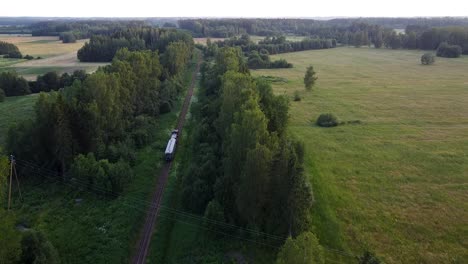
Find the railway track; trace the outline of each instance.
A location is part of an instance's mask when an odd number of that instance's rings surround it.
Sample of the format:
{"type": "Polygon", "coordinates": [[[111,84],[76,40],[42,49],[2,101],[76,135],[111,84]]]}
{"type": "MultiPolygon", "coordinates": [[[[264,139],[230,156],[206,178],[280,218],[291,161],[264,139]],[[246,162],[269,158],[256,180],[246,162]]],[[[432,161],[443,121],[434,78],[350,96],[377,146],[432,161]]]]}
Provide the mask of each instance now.
{"type": "MultiPolygon", "coordinates": [[[[160,206],[162,198],[172,164],[172,161],[171,161],[164,164],[164,165],[159,173],[156,190],[154,192],[151,199],[151,204],[148,209],[143,228],[139,237],[135,254],[132,259],[131,263],[136,264],[140,264],[145,263],[153,232],[158,218],[160,206]]],[[[192,75],[191,82],[180,113],[178,119],[177,127],[180,137],[182,134],[182,129],[184,125],[187,112],[188,112],[196,81],[197,74],[199,71],[201,60],[199,56],[196,67],[196,69],[192,75]]]]}

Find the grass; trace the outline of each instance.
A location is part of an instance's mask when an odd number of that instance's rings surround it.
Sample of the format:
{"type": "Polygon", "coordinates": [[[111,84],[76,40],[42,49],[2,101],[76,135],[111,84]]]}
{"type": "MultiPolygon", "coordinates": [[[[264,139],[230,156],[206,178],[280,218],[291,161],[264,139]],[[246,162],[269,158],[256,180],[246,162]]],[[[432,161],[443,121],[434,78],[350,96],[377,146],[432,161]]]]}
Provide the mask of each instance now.
{"type": "Polygon", "coordinates": [[[273,83],[274,92],[292,97],[296,90],[301,91],[302,102],[291,102],[290,133],[304,140],[307,148],[306,171],[311,180],[316,201],[313,211],[313,228],[324,245],[357,254],[368,248],[374,251],[388,263],[463,263],[468,261],[468,226],[466,220],[468,216],[468,123],[468,57],[453,59],[438,58],[434,66],[420,66],[420,56],[425,52],[415,51],[359,48],[337,48],[328,50],[298,52],[272,56],[272,59],[284,58],[295,65],[293,69],[252,70],[254,76],[272,76],[287,79],[288,83],[273,83]],[[348,124],[334,128],[321,128],[312,124],[321,113],[333,113],[342,121],[360,120],[361,124],[348,124]],[[303,76],[308,65],[313,65],[319,78],[312,92],[305,92],[303,84],[303,76]]]}
{"type": "Polygon", "coordinates": [[[32,95],[12,97],[6,97],[4,102],[0,102],[0,146],[4,145],[7,134],[9,127],[15,123],[32,117],[34,112],[34,106],[36,101],[38,97],[38,94],[34,94],[32,95]]]}
{"type": "Polygon", "coordinates": [[[3,66],[4,67],[15,64],[16,63],[24,61],[23,59],[13,59],[0,57],[0,70],[3,66]]]}

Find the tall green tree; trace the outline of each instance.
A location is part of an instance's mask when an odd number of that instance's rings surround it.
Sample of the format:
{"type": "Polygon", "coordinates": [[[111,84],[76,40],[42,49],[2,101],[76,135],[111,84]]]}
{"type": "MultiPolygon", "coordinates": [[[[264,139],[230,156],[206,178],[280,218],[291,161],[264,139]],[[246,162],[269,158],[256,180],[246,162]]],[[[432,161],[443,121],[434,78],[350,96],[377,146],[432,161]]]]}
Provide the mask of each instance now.
{"type": "Polygon", "coordinates": [[[23,236],[21,241],[22,253],[20,263],[29,264],[56,264],[60,263],[58,252],[49,240],[45,236],[41,231],[27,231],[23,236]]]}
{"type": "Polygon", "coordinates": [[[278,254],[276,264],[320,264],[325,263],[324,251],[318,240],[314,234],[309,232],[305,232],[300,235],[294,239],[290,237],[287,239],[285,243],[280,250],[278,254]]]}
{"type": "Polygon", "coordinates": [[[0,89],[0,102],[3,102],[5,99],[5,94],[3,90],[4,89],[0,89]]]}
{"type": "Polygon", "coordinates": [[[21,246],[20,242],[21,240],[21,236],[20,232],[16,229],[15,224],[16,218],[12,211],[6,212],[1,205],[0,210],[0,263],[16,263],[19,261],[21,254],[21,246]]]}
{"type": "Polygon", "coordinates": [[[315,83],[315,81],[319,78],[316,76],[316,72],[314,70],[313,66],[308,66],[310,67],[307,67],[304,79],[304,83],[306,90],[311,90],[315,83]]]}

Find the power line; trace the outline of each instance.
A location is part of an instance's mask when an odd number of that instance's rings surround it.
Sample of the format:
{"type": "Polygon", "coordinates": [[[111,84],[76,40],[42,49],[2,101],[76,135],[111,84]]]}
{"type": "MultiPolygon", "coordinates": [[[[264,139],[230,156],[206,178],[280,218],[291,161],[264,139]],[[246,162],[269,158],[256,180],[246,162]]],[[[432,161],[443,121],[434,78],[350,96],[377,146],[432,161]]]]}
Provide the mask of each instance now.
{"type": "MultiPolygon", "coordinates": [[[[162,215],[162,217],[188,225],[204,229],[208,231],[218,233],[229,237],[270,247],[279,248],[279,246],[275,246],[270,244],[240,237],[221,231],[212,229],[203,225],[207,224],[238,231],[248,233],[255,236],[263,237],[277,241],[285,241],[288,237],[283,237],[259,231],[246,228],[196,215],[162,205],[160,205],[161,213],[170,213],[174,215],[174,218],[167,215],[162,215]],[[202,224],[194,224],[181,220],[182,217],[200,221],[202,224]]],[[[35,173],[47,179],[53,179],[52,183],[55,182],[63,184],[73,188],[80,186],[84,188],[79,190],[93,194],[97,193],[90,191],[89,184],[88,182],[78,179],[73,179],[73,182],[65,182],[58,179],[58,173],[30,162],[22,160],[16,160],[18,165],[34,170],[35,173]],[[49,173],[42,171],[41,170],[49,171],[49,173]],[[50,177],[53,173],[54,177],[50,177]]],[[[147,209],[142,209],[142,207],[149,206],[157,206],[150,202],[137,198],[123,197],[113,192],[103,188],[94,186],[90,189],[102,194],[111,196],[117,198],[126,198],[128,199],[121,202],[126,206],[137,210],[144,213],[152,212],[147,209]]],[[[327,251],[349,257],[356,257],[356,256],[347,252],[325,246],[321,246],[327,251]]]]}

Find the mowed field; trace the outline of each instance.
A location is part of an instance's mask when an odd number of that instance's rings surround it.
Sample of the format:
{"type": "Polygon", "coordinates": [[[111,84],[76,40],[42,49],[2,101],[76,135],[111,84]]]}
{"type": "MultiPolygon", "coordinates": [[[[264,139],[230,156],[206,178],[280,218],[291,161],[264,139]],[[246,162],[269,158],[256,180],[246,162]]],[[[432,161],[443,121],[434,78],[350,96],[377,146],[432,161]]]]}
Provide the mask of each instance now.
{"type": "Polygon", "coordinates": [[[86,40],[79,40],[75,43],[62,43],[58,37],[51,37],[43,36],[39,37],[23,36],[0,35],[0,41],[4,41],[15,44],[24,55],[30,55],[34,57],[43,57],[39,60],[28,60],[8,59],[0,58],[0,71],[14,70],[29,80],[34,80],[38,74],[43,74],[50,71],[55,71],[60,74],[66,72],[70,73],[76,70],[85,70],[88,72],[94,72],[100,66],[106,65],[106,63],[81,63],[77,58],[77,52],[84,44],[86,40]]]}
{"type": "Polygon", "coordinates": [[[310,177],[315,197],[313,217],[313,228],[324,245],[360,255],[366,248],[375,252],[387,263],[468,263],[468,57],[453,59],[437,58],[435,65],[422,67],[419,62],[423,52],[417,51],[358,48],[338,48],[326,50],[298,52],[272,56],[272,60],[282,58],[294,64],[294,68],[251,71],[256,76],[274,76],[284,78],[288,82],[272,84],[276,93],[291,96],[298,89],[303,97],[301,102],[291,102],[290,119],[290,132],[304,141],[307,147],[306,172],[310,177]],[[342,121],[360,120],[362,124],[348,124],[332,128],[320,128],[313,123],[320,113],[333,113],[342,121]],[[303,87],[303,76],[308,65],[313,65],[319,78],[312,92],[306,92],[303,87]]]}

